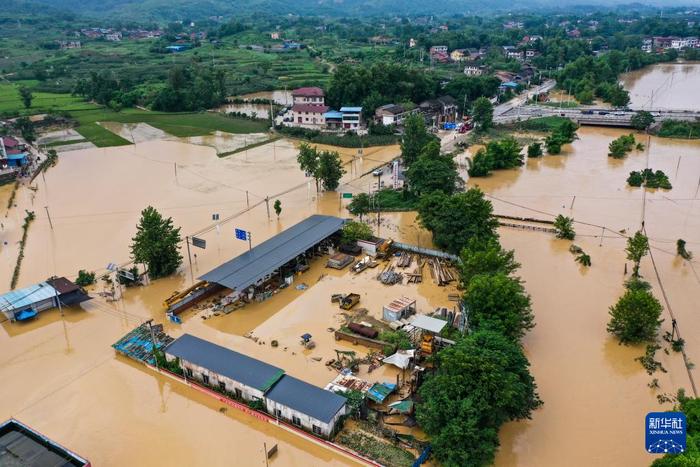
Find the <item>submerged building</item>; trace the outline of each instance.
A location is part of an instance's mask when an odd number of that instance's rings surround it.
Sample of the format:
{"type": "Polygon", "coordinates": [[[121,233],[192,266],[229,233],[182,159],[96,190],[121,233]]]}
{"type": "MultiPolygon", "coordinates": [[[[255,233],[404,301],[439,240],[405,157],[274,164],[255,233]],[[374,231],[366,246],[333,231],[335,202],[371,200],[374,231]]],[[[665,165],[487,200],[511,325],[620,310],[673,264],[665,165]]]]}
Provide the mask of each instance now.
{"type": "Polygon", "coordinates": [[[70,306],[87,300],[91,298],[75,284],[64,277],[54,277],[46,281],[23,288],[11,291],[0,295],[0,310],[10,321],[23,321],[37,316],[39,312],[60,306],[70,306]]]}
{"type": "Polygon", "coordinates": [[[187,378],[195,380],[213,388],[233,394],[239,399],[246,401],[260,401],[270,415],[322,437],[331,437],[336,431],[342,418],[346,413],[346,398],[287,375],[283,370],[256,359],[188,334],[184,334],[164,348],[165,358],[171,362],[179,359],[179,364],[187,378]]]}
{"type": "Polygon", "coordinates": [[[0,466],[43,467],[90,467],[90,462],[15,419],[10,419],[0,425],[0,466]]]}

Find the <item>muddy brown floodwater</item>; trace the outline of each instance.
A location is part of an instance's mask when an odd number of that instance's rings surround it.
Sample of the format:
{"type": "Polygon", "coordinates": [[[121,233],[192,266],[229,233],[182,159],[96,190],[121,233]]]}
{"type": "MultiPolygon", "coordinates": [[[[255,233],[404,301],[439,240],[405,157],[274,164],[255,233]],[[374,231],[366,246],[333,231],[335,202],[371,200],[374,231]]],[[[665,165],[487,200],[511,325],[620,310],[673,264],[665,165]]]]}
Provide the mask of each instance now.
{"type": "MultiPolygon", "coordinates": [[[[0,232],[0,289],[7,290],[15,263],[25,209],[35,211],[38,219],[31,225],[18,287],[34,283],[54,274],[74,277],[80,268],[103,272],[108,262],[128,262],[128,246],[141,210],[150,203],[181,227],[183,236],[195,233],[207,240],[207,250],[194,249],[192,272],[186,259],[179,274],[126,292],[121,301],[109,303],[97,298],[79,308],[45,312],[28,324],[0,324],[1,420],[13,415],[92,460],[95,465],[264,465],[261,446],[277,443],[280,451],[271,466],[352,465],[354,461],[252,418],[116,355],[109,345],[146,318],[163,322],[162,300],[199,275],[248,249],[233,237],[234,226],[250,230],[256,244],[314,213],[348,215],[336,192],[319,195],[297,167],[295,144],[285,139],[224,158],[217,158],[213,148],[172,140],[145,140],[119,148],[78,150],[62,154],[58,164],[36,180],[34,190],[22,185],[10,210],[5,209],[13,187],[0,187],[0,208],[5,211],[0,232]],[[264,198],[282,201],[281,218],[267,214],[264,198]],[[210,223],[215,212],[223,219],[218,229],[210,223]]],[[[578,140],[560,155],[528,161],[524,167],[469,181],[491,195],[497,213],[549,218],[561,212],[589,225],[578,223],[576,243],[592,256],[592,268],[580,268],[568,251],[570,242],[554,239],[551,234],[500,228],[503,246],[514,249],[533,304],[537,325],[523,341],[545,406],[535,412],[532,420],[509,423],[502,430],[497,466],[648,465],[654,457],[644,452],[643,425],[645,412],[670,408],[670,404],[658,405],[656,395],[690,388],[688,373],[679,354],[656,354],[668,372],[649,376],[635,360],[644,348],[619,346],[605,331],[609,307],[623,291],[625,239],[618,232],[634,233],[644,216],[659,273],[684,338],[690,361],[700,362],[700,320],[694,310],[700,296],[698,263],[681,261],[675,255],[675,240],[684,237],[690,250],[700,254],[700,200],[696,199],[700,174],[700,143],[651,138],[645,151],[633,152],[620,162],[607,158],[607,144],[625,132],[613,129],[581,128],[578,140]],[[625,186],[628,172],[648,166],[667,172],[674,189],[645,192],[625,186]],[[646,387],[653,377],[659,379],[659,391],[646,387]]],[[[186,331],[284,367],[290,374],[323,386],[336,375],[323,364],[337,349],[359,349],[333,339],[328,329],[339,327],[342,317],[329,299],[331,293],[355,291],[362,294],[361,305],[375,318],[385,302],[399,295],[416,297],[421,312],[452,304],[445,298],[454,288],[437,288],[428,279],[421,285],[385,287],[372,278],[373,273],[327,272],[318,261],[294,283],[311,286],[304,291],[291,287],[265,301],[221,317],[200,309],[187,312],[181,326],[165,322],[166,331],[176,336],[186,331]],[[296,338],[305,331],[313,334],[318,347],[303,352],[296,338]]],[[[347,172],[338,191],[367,192],[378,180],[367,172],[399,155],[398,146],[365,149],[362,159],[355,149],[340,149],[347,172]]],[[[391,213],[373,225],[376,234],[428,246],[431,236],[417,226],[415,213],[391,213]]],[[[397,374],[391,367],[360,375],[371,380],[394,380],[397,374]]],[[[642,263],[642,274],[662,297],[649,257],[642,263]]],[[[670,316],[665,309],[663,330],[670,330],[670,316]]]]}
{"type": "Polygon", "coordinates": [[[661,109],[684,110],[697,110],[700,106],[700,97],[697,92],[697,84],[700,79],[700,64],[696,62],[688,63],[668,63],[658,64],[639,70],[627,73],[622,76],[622,82],[624,86],[630,93],[630,107],[634,109],[661,109]]]}

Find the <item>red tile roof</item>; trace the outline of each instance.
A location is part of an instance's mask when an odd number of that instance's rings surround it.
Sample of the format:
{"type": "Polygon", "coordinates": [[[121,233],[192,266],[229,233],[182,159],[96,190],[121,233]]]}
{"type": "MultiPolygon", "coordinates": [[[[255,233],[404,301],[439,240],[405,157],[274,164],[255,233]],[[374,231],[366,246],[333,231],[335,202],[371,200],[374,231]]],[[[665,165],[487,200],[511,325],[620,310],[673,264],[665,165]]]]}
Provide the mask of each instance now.
{"type": "Polygon", "coordinates": [[[19,141],[12,137],[8,136],[2,138],[4,146],[7,148],[15,147],[19,145],[19,141]]]}
{"type": "Polygon", "coordinates": [[[317,97],[323,97],[324,93],[322,89],[318,87],[303,87],[296,89],[292,92],[293,97],[294,96],[317,97]]]}
{"type": "Polygon", "coordinates": [[[295,104],[292,108],[292,112],[299,112],[320,113],[324,113],[328,111],[329,107],[324,105],[302,104],[295,104]]]}

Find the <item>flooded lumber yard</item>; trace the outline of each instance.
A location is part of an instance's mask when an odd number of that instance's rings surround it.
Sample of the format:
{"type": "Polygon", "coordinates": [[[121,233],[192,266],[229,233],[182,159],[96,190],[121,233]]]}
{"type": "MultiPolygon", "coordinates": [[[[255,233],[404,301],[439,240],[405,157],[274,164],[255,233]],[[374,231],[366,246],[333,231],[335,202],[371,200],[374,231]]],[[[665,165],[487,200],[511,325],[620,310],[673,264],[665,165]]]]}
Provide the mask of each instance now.
{"type": "MultiPolygon", "coordinates": [[[[228,313],[217,311],[207,300],[178,315],[181,325],[166,318],[163,301],[176,290],[184,290],[206,273],[249,250],[248,242],[234,238],[234,227],[250,232],[255,247],[315,214],[349,217],[341,192],[366,192],[376,180],[370,172],[399,156],[398,146],[364,148],[363,158],[353,149],[338,148],[347,171],[337,192],[318,193],[296,162],[297,141],[282,139],[222,158],[208,145],[142,131],[131,146],[62,152],[59,163],[34,181],[35,188],[0,186],[0,207],[15,199],[1,222],[0,283],[10,285],[26,210],[37,215],[29,230],[18,286],[25,287],[58,275],[74,279],[79,268],[105,273],[108,263],[125,264],[141,210],[149,203],[182,227],[182,237],[195,235],[208,243],[206,249],[192,248],[192,270],[183,244],[185,260],[177,275],[124,290],[120,300],[106,301],[101,282],[89,290],[95,298],[80,305],[45,311],[27,323],[2,322],[0,372],[3,383],[0,419],[16,417],[99,465],[232,465],[265,465],[265,449],[276,444],[278,451],[269,465],[363,465],[362,460],[260,419],[115,352],[111,345],[150,318],[175,339],[187,333],[285,370],[285,374],[322,388],[339,375],[330,362],[349,351],[371,362],[370,348],[335,338],[335,332],[350,322],[379,323],[386,304],[408,296],[421,314],[455,307],[456,281],[440,288],[424,265],[422,282],[386,286],[376,279],[382,265],[359,272],[326,268],[327,256],[314,257],[288,288],[228,313]],[[359,293],[359,303],[346,311],[330,300],[332,295],[359,293]],[[266,206],[278,198],[283,209],[279,217],[266,206]],[[313,335],[314,348],[300,345],[300,335],[313,335]]],[[[543,403],[530,420],[508,423],[501,432],[496,466],[517,466],[594,465],[648,465],[640,426],[646,412],[671,408],[656,397],[683,388],[692,394],[691,375],[679,353],[656,354],[667,372],[654,374],[660,388],[649,388],[652,378],[635,359],[644,353],[642,346],[622,346],[606,332],[608,309],[623,292],[626,235],[637,231],[643,219],[660,281],[649,257],[642,262],[642,275],[650,281],[658,298],[665,296],[662,332],[671,330],[671,310],[682,333],[690,362],[700,362],[700,320],[695,312],[700,290],[696,261],[684,261],[675,255],[675,241],[683,237],[691,251],[700,247],[700,204],[697,193],[700,170],[700,142],[643,136],[647,148],[618,161],[607,157],[608,143],[629,131],[585,127],[578,129],[578,139],[559,155],[528,160],[524,167],[466,182],[485,190],[497,214],[548,219],[560,213],[578,220],[576,243],[591,255],[592,267],[584,268],[573,260],[568,241],[555,239],[551,233],[500,227],[503,248],[513,249],[532,300],[536,326],[523,341],[543,403]],[[674,185],[671,191],[630,188],[625,183],[628,173],[648,166],[665,171],[674,185]]],[[[383,213],[372,225],[376,236],[431,248],[430,234],[419,227],[414,212],[383,213]]],[[[394,382],[402,373],[393,365],[361,364],[356,376],[371,383],[394,382]]],[[[660,84],[667,76],[652,68],[645,70],[660,84]]],[[[425,439],[417,428],[399,427],[400,431],[425,439]]],[[[635,86],[646,78],[629,80],[634,107],[635,86]]],[[[108,123],[108,129],[120,133],[124,129],[108,123]]],[[[407,275],[415,265],[399,270],[407,275]]]]}

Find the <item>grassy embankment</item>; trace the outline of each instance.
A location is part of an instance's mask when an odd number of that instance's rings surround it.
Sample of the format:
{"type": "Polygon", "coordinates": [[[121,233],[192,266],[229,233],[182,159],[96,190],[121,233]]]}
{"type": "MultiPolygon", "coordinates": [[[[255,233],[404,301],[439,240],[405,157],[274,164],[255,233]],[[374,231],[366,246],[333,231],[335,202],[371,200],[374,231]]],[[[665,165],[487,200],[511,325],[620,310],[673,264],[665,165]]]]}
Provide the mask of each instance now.
{"type": "Polygon", "coordinates": [[[86,102],[79,98],[68,94],[34,93],[35,97],[29,109],[24,109],[17,91],[17,85],[2,83],[0,87],[0,111],[13,112],[21,111],[24,115],[29,115],[50,112],[66,112],[77,121],[76,131],[82,135],[84,139],[100,147],[127,145],[132,143],[125,139],[100,126],[97,122],[146,123],[174,136],[180,137],[199,136],[209,134],[215,130],[237,134],[266,132],[268,128],[267,122],[240,118],[228,117],[221,114],[209,112],[187,113],[173,113],[151,112],[138,109],[125,109],[120,112],[115,112],[100,106],[86,102]]]}
{"type": "Polygon", "coordinates": [[[700,123],[696,122],[674,121],[664,121],[661,125],[657,132],[658,137],[689,139],[700,139],[700,123]]]}

